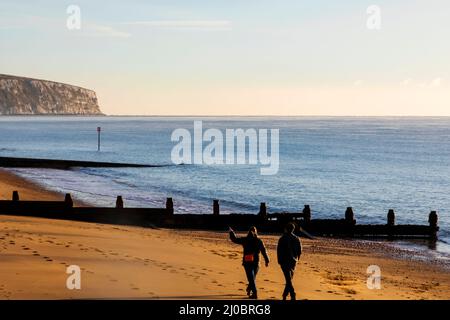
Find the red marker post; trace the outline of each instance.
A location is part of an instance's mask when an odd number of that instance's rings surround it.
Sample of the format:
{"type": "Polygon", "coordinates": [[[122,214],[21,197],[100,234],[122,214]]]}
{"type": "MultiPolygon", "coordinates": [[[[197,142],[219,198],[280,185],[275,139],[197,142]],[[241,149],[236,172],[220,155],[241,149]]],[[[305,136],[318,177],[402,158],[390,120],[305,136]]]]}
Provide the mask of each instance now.
{"type": "Polygon", "coordinates": [[[101,137],[100,139],[101,131],[101,127],[97,127],[98,139],[98,151],[100,151],[100,147],[101,137]]]}

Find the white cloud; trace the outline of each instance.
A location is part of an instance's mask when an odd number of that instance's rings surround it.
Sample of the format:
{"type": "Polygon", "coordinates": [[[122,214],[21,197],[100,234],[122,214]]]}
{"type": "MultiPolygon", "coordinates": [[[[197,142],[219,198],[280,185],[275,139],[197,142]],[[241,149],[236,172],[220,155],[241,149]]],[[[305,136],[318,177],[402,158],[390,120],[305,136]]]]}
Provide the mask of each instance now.
{"type": "Polygon", "coordinates": [[[160,29],[185,30],[210,30],[217,31],[230,30],[232,29],[232,25],[231,21],[227,20],[155,20],[151,21],[141,21],[127,22],[121,23],[125,25],[137,26],[141,26],[160,29]]]}
{"type": "Polygon", "coordinates": [[[436,88],[440,87],[444,85],[444,79],[442,78],[438,77],[428,82],[423,82],[419,84],[418,83],[418,87],[423,88],[436,88]]]}
{"type": "Polygon", "coordinates": [[[88,24],[87,23],[85,32],[81,33],[86,36],[99,37],[108,37],[123,38],[127,38],[131,36],[131,34],[129,33],[117,30],[109,26],[100,25],[92,24],[88,24]]]}
{"type": "Polygon", "coordinates": [[[438,77],[438,78],[433,79],[430,83],[429,85],[432,87],[437,87],[441,86],[442,82],[442,79],[438,77]]]}
{"type": "Polygon", "coordinates": [[[410,78],[406,78],[408,79],[404,79],[401,83],[402,86],[408,86],[412,83],[412,79],[410,78]]]}
{"type": "Polygon", "coordinates": [[[127,38],[131,36],[130,33],[118,30],[113,27],[105,25],[100,25],[82,20],[81,29],[68,30],[64,20],[60,19],[43,17],[41,16],[24,15],[15,17],[3,18],[0,21],[0,30],[17,29],[37,29],[50,30],[53,32],[69,31],[75,35],[95,37],[104,37],[127,38]]]}

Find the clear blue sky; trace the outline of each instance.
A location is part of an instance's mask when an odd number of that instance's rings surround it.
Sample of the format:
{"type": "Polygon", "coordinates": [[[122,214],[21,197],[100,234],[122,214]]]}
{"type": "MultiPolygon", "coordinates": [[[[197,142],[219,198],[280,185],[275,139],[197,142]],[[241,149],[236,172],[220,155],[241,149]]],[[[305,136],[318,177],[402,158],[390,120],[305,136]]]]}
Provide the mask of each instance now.
{"type": "Polygon", "coordinates": [[[315,114],[348,115],[450,115],[450,2],[442,0],[402,1],[335,1],[265,0],[101,1],[22,1],[0,0],[0,73],[37,77],[80,85],[97,91],[103,112],[114,114],[279,114],[288,115],[315,114]],[[68,30],[66,9],[71,3],[81,8],[81,30],[68,30]],[[371,4],[381,8],[381,30],[369,30],[366,25],[368,17],[366,10],[371,4]]]}

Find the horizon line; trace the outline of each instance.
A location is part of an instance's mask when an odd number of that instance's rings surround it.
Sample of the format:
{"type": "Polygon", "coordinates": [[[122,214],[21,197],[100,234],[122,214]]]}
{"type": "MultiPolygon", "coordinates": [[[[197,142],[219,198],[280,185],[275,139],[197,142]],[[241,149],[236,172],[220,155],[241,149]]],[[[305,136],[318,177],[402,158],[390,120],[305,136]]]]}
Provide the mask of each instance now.
{"type": "Polygon", "coordinates": [[[246,115],[237,115],[239,114],[227,115],[224,114],[220,115],[201,115],[203,114],[195,115],[188,115],[184,114],[176,115],[157,115],[127,114],[104,114],[104,116],[108,116],[115,117],[113,116],[122,117],[395,117],[399,118],[402,117],[406,118],[417,117],[450,117],[450,115],[319,115],[321,114],[315,115],[300,115],[302,114],[294,115],[254,115],[250,114],[246,115]]]}
{"type": "Polygon", "coordinates": [[[104,114],[6,114],[0,115],[0,117],[28,117],[32,116],[43,117],[47,116],[50,117],[184,117],[188,118],[201,117],[261,117],[259,118],[268,117],[277,117],[281,118],[296,117],[332,117],[339,118],[337,117],[345,118],[343,117],[350,118],[350,117],[357,118],[450,118],[450,115],[251,115],[253,114],[245,115],[187,115],[183,114],[177,115],[154,115],[132,114],[108,114],[102,113],[104,114]]]}

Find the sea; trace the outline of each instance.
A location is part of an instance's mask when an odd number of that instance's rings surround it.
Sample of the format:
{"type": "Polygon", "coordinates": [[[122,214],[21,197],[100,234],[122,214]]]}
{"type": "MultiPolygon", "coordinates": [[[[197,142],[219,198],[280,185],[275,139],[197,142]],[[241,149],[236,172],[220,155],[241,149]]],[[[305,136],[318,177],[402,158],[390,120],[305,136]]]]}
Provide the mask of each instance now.
{"type": "Polygon", "coordinates": [[[146,207],[164,207],[166,197],[173,197],[175,213],[212,213],[212,199],[219,199],[221,213],[258,213],[260,202],[266,202],[269,212],[300,212],[305,204],[310,204],[313,218],[343,218],[346,207],[352,207],[358,223],[386,223],[387,210],[395,209],[397,224],[428,224],[428,215],[433,209],[439,213],[439,242],[435,246],[425,242],[402,241],[401,245],[420,250],[440,259],[450,259],[450,117],[189,117],[103,116],[99,117],[59,116],[2,116],[0,120],[0,156],[101,161],[159,165],[151,168],[76,168],[69,170],[19,168],[10,170],[49,189],[71,194],[82,201],[101,206],[115,206],[116,195],[122,195],[125,206],[146,207]],[[172,151],[178,142],[170,138],[176,129],[186,129],[193,134],[194,121],[202,121],[203,130],[217,129],[225,134],[227,129],[279,130],[279,169],[275,175],[261,175],[261,164],[211,164],[197,163],[178,165],[173,162],[172,151]],[[99,152],[97,127],[101,127],[100,146],[99,152]]]}

